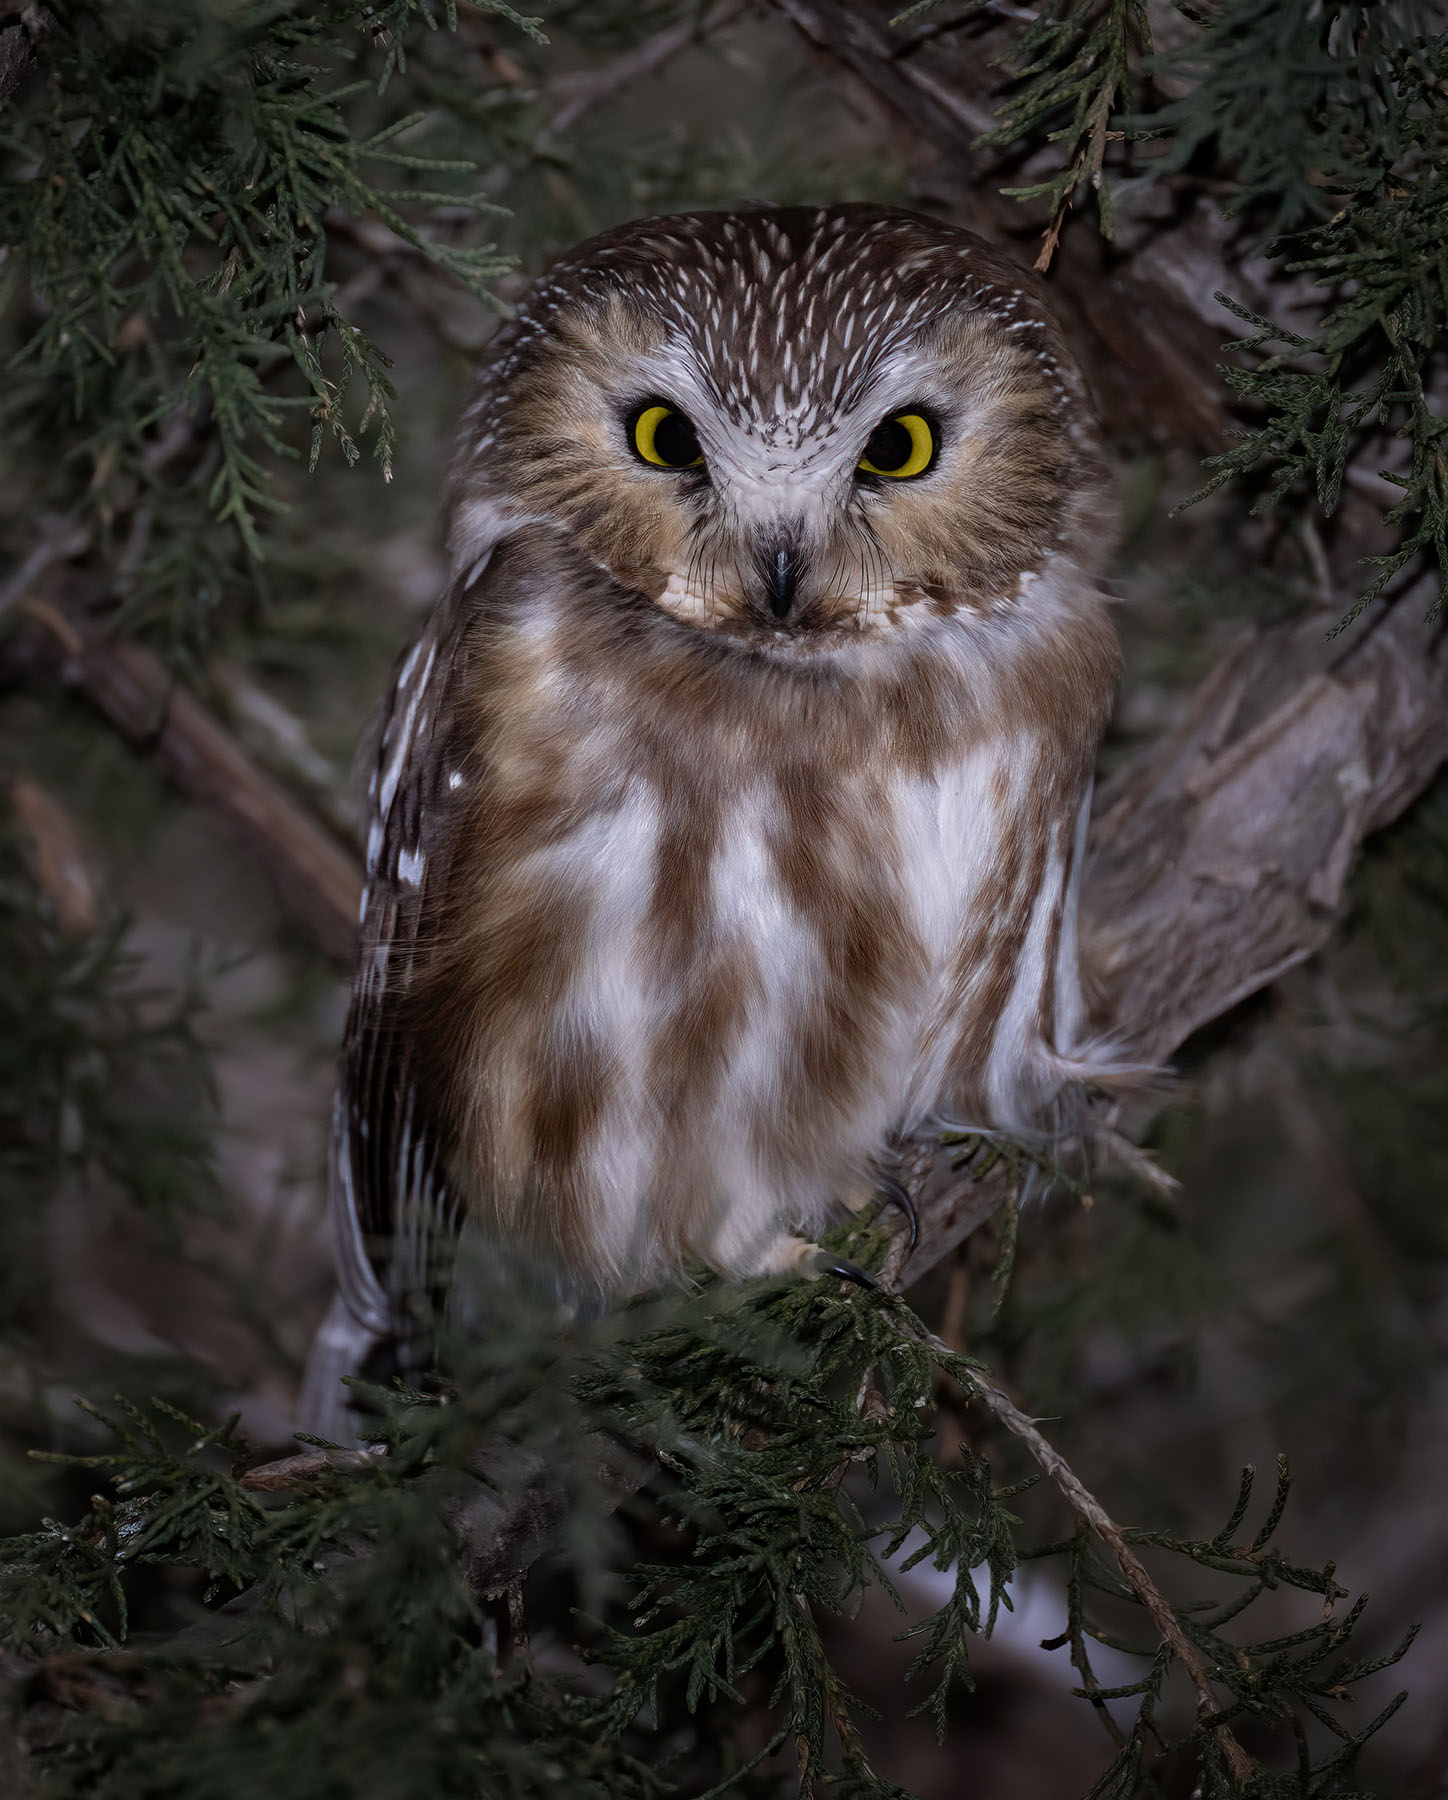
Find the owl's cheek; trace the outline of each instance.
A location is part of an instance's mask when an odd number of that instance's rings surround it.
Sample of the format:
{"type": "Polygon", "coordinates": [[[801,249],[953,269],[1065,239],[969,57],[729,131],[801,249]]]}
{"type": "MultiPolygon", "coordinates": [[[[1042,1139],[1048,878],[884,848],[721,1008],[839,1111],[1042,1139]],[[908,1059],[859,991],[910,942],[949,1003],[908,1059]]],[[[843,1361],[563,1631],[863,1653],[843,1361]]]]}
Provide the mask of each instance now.
{"type": "MultiPolygon", "coordinates": [[[[631,473],[616,481],[606,505],[600,505],[581,521],[575,513],[572,525],[582,548],[626,586],[637,588],[653,597],[662,585],[668,570],[688,565],[690,518],[663,482],[638,481],[631,473]]],[[[594,479],[605,486],[611,477],[605,472],[594,479]]]]}
{"type": "Polygon", "coordinates": [[[950,595],[961,608],[988,607],[1012,597],[1025,573],[1038,568],[1063,519],[1067,496],[1055,493],[1045,500],[1037,491],[1024,490],[1008,469],[985,466],[961,473],[929,494],[891,495],[892,503],[872,525],[880,551],[902,594],[912,590],[934,600],[950,595]]]}

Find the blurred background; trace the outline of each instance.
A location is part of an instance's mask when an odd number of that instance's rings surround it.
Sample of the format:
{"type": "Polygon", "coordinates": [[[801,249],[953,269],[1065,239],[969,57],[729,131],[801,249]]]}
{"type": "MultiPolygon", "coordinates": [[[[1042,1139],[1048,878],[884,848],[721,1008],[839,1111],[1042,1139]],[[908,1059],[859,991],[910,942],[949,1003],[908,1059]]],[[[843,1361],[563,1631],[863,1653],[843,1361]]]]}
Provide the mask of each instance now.
{"type": "MultiPolygon", "coordinates": [[[[172,304],[112,318],[105,371],[72,395],[64,357],[9,364],[0,492],[6,614],[0,646],[0,1348],[0,1532],[83,1505],[90,1476],[34,1461],[29,1451],[94,1452],[104,1435],[74,1401],[159,1395],[209,1422],[235,1411],[253,1444],[286,1455],[309,1339],[331,1295],[323,1166],[332,1069],[347,1002],[346,937],[336,924],[357,859],[355,759],[392,667],[445,580],[437,510],[457,412],[499,312],[552,257],[590,233],[644,212],[752,201],[882,200],[954,216],[1034,257],[1050,205],[1000,201],[1001,155],[968,165],[821,43],[845,9],[641,1],[547,6],[544,43],[501,11],[464,6],[432,31],[413,8],[364,9],[299,59],[364,82],[346,104],[360,134],[417,114],[393,143],[473,170],[399,176],[399,186],[447,190],[401,209],[426,244],[497,249],[470,285],[371,209],[333,206],[317,279],[388,362],[391,471],[385,480],[359,381],[332,396],[359,454],[329,436],[308,468],[316,412],[289,361],[255,366],[288,403],[271,415],[253,545],[215,503],[214,402],[190,387],[172,304]],[[338,854],[309,910],[239,818],[256,771],[338,854]],[[162,727],[179,689],[204,719],[178,748],[162,727]],[[173,426],[189,442],[140,470],[173,426]],[[507,209],[479,219],[451,190],[507,209]]],[[[1448,787],[1436,779],[1366,843],[1323,947],[1189,1039],[1145,1141],[1181,1186],[1174,1198],[1123,1182],[1037,1204],[1021,1219],[1012,1280],[1001,1296],[999,1223],[975,1231],[912,1295],[921,1314],[996,1370],[1119,1519],[1200,1536],[1227,1517],[1242,1466],[1288,1457],[1297,1487],[1280,1535],[1292,1556],[1372,1594],[1365,1644],[1384,1652],[1416,1621],[1418,1642],[1355,1703],[1365,1716],[1403,1686],[1411,1696],[1359,1772],[1364,1792],[1428,1796],[1448,1779],[1448,787]]],[[[1180,723],[1205,677],[1249,632],[1318,615],[1328,629],[1360,590],[1359,558],[1386,543],[1378,495],[1327,525],[1307,511],[1253,517],[1241,484],[1176,514],[1229,427],[1226,388],[1173,410],[1104,356],[1080,296],[1132,253],[1129,233],[1108,251],[1084,202],[1067,224],[1062,306],[1107,414],[1123,518],[1112,584],[1126,656],[1120,700],[1102,760],[1108,778],[1180,723]]],[[[1109,1750],[1061,1652],[1038,1647],[1062,1628],[1054,1578],[1028,1569],[943,1745],[899,1704],[895,1609],[877,1593],[837,1628],[840,1669],[885,1715],[869,1730],[892,1777],[917,1795],[997,1800],[1086,1794],[1109,1750]]],[[[904,28],[897,56],[954,56],[934,67],[984,109],[1009,76],[990,62],[1032,11],[943,5],[904,28]]],[[[45,121],[47,58],[85,8],[57,8],[0,109],[18,247],[22,189],[60,124],[45,121]]],[[[8,253],[2,352],[16,357],[65,302],[15,246],[8,253]]],[[[89,55],[140,58],[178,26],[178,8],[126,6],[93,32],[89,55]]],[[[196,7],[191,93],[237,19],[196,7]]],[[[1203,396],[1217,347],[1184,312],[1181,331],[1202,340],[1203,396]]],[[[1309,1621],[1313,1603],[1297,1595],[1279,1629],[1309,1621]]],[[[1210,189],[1218,170],[1201,153],[1188,172],[1210,189]]],[[[924,1607],[928,1569],[903,1594],[924,1607]]],[[[889,8],[855,13],[884,32],[889,8]]],[[[951,1426],[983,1447],[980,1423],[951,1426]]]]}

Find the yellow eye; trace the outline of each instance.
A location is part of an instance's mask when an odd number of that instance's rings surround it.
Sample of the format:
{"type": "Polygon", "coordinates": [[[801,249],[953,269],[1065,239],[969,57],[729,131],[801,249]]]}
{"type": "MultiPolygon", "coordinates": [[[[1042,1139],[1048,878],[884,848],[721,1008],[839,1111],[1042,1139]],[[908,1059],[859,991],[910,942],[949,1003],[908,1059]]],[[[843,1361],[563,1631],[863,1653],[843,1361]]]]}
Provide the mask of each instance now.
{"type": "Polygon", "coordinates": [[[632,428],[633,445],[641,459],[653,466],[676,469],[697,466],[704,460],[696,433],[687,418],[677,410],[661,403],[646,405],[636,416],[632,428]]]}
{"type": "Polygon", "coordinates": [[[886,419],[873,431],[858,465],[859,469],[868,473],[902,479],[922,474],[932,465],[936,450],[936,442],[930,423],[918,413],[906,413],[886,419]]]}

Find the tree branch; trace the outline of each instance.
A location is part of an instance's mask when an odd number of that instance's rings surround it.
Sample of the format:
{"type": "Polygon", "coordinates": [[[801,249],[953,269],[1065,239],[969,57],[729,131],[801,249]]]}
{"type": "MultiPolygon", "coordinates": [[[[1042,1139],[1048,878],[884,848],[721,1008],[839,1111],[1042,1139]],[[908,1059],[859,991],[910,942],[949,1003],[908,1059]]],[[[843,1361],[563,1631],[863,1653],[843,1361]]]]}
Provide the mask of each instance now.
{"type": "Polygon", "coordinates": [[[356,860],[279,784],[258,768],[236,741],[190,693],[173,682],[156,656],[136,643],[114,635],[82,607],[63,598],[30,598],[19,603],[29,616],[28,643],[7,647],[83,693],[131,745],[147,752],[163,774],[192,799],[225,819],[272,881],[284,906],[327,954],[342,963],[350,963],[356,937],[363,878],[356,860]]]}
{"type": "Polygon", "coordinates": [[[1284,630],[1255,632],[1225,659],[1198,692],[1181,724],[1132,763],[1103,793],[1084,882],[1084,952],[1108,995],[1110,1022],[1131,1051],[1155,1062],[1170,1056],[1192,1033],[1321,948],[1343,917],[1347,882],[1364,839],[1396,817],[1430,782],[1448,757],[1448,664],[1441,631],[1423,623],[1427,585],[1376,615],[1349,645],[1326,642],[1321,614],[1284,630]]]}

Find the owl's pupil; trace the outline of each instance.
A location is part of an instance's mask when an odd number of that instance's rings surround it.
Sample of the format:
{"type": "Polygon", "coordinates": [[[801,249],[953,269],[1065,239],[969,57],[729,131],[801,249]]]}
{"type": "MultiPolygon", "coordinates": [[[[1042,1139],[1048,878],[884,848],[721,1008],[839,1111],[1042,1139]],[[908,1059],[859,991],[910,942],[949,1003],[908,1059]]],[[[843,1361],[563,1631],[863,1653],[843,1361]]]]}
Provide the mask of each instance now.
{"type": "Polygon", "coordinates": [[[654,432],[653,446],[658,456],[667,464],[674,467],[686,466],[700,460],[701,449],[693,427],[681,413],[673,411],[660,420],[654,432]]]}
{"type": "Polygon", "coordinates": [[[877,469],[888,471],[901,467],[910,459],[914,447],[911,435],[906,426],[896,419],[890,419],[879,425],[872,434],[865,449],[865,459],[877,469]]]}

